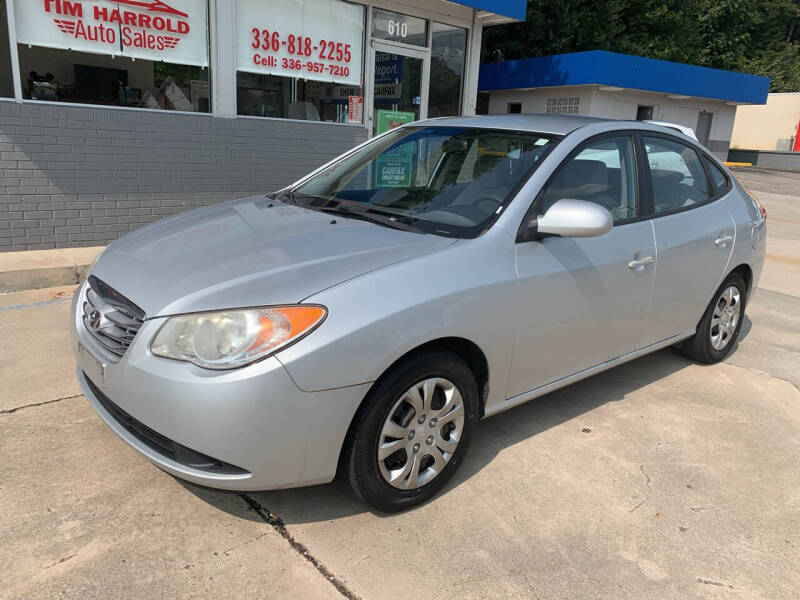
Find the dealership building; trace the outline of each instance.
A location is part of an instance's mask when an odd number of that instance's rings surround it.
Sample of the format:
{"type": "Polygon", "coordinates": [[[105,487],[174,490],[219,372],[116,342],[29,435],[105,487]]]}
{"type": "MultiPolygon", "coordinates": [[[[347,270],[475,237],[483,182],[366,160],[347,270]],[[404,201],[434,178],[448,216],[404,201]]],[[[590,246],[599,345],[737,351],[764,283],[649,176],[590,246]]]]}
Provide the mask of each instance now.
{"type": "Polygon", "coordinates": [[[485,64],[481,67],[479,89],[488,96],[488,113],[493,114],[513,113],[574,114],[617,119],[665,121],[692,128],[701,142],[723,160],[727,160],[737,107],[744,105],[762,105],[766,103],[770,82],[769,78],[741,73],[597,50],[485,64]]]}
{"type": "Polygon", "coordinates": [[[526,0],[370,0],[346,2],[342,0],[0,0],[0,251],[104,244],[145,223],[194,207],[278,189],[385,128],[420,118],[475,114],[481,38],[484,26],[524,19],[526,0]]]}

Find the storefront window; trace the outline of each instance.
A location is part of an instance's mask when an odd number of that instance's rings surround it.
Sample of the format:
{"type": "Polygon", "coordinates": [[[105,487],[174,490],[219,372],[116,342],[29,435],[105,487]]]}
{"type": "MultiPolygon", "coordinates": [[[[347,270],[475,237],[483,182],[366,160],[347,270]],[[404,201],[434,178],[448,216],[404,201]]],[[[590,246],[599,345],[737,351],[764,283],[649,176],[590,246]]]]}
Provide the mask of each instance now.
{"type": "MultiPolygon", "coordinates": [[[[238,72],[237,77],[237,110],[239,115],[322,121],[345,123],[354,115],[349,114],[351,98],[361,98],[361,87],[302,79],[238,72]]],[[[360,118],[349,120],[360,122],[360,118]]]]}
{"type": "Polygon", "coordinates": [[[208,21],[207,0],[173,0],[149,3],[130,0],[117,0],[113,3],[87,2],[14,0],[21,76],[24,97],[28,99],[197,112],[210,112],[208,21]]]}
{"type": "Polygon", "coordinates": [[[19,52],[23,92],[26,99],[197,112],[210,112],[210,94],[208,76],[208,69],[183,65],[132,59],[124,57],[117,58],[81,52],[71,52],[35,47],[20,47],[19,52]]]}
{"type": "Polygon", "coordinates": [[[363,6],[337,0],[281,0],[267,4],[260,0],[237,0],[237,110],[239,115],[298,119],[318,121],[362,123],[363,119],[363,55],[365,10],[363,6]]]}
{"type": "Polygon", "coordinates": [[[11,62],[9,45],[6,0],[0,0],[0,97],[10,98],[14,96],[11,62]]]}
{"type": "Polygon", "coordinates": [[[465,29],[433,22],[432,31],[430,82],[428,117],[452,116],[460,114],[466,54],[467,33],[465,29]]]}

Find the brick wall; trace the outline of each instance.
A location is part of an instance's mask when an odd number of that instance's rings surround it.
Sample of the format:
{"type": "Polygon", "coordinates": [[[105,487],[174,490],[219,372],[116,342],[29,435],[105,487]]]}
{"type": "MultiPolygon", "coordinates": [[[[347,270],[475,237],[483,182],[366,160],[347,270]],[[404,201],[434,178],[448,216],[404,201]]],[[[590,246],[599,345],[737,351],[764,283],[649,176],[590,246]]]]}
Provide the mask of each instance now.
{"type": "Polygon", "coordinates": [[[218,119],[207,116],[27,103],[0,102],[0,251],[102,245],[139,226],[191,208],[270,191],[289,183],[367,138],[365,128],[309,122],[251,119],[218,119]]]}

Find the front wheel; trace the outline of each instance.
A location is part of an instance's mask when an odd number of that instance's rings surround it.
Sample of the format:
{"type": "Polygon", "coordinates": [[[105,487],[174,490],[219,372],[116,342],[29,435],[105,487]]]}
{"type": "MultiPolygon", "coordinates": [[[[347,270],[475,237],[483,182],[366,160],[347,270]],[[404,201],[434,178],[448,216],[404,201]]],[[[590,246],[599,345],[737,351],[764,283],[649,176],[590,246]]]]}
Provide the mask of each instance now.
{"type": "Polygon", "coordinates": [[[745,313],[747,286],[743,278],[737,273],[732,273],[721,285],[705,312],[697,328],[696,334],[684,342],[682,348],[685,355],[699,362],[710,363],[721,361],[730,354],[740,333],[745,313]]]}
{"type": "Polygon", "coordinates": [[[466,453],[478,415],[478,391],[474,376],[468,366],[454,353],[436,350],[415,355],[393,367],[372,389],[355,417],[344,456],[344,463],[350,485],[356,495],[375,508],[387,512],[398,512],[420,504],[435,495],[450,479],[466,453]]]}

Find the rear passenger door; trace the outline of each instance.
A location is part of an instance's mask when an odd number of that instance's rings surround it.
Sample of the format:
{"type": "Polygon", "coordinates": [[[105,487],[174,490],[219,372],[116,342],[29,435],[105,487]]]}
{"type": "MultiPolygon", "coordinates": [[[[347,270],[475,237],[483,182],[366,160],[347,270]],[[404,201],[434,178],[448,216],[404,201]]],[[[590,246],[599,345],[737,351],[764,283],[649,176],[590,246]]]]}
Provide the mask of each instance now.
{"type": "Polygon", "coordinates": [[[726,187],[718,187],[710,178],[701,156],[694,148],[671,136],[659,134],[649,134],[642,137],[644,147],[657,252],[653,295],[643,320],[641,345],[646,346],[694,329],[724,274],[732,251],[735,232],[734,222],[721,198],[730,191],[730,181],[726,187]]]}

